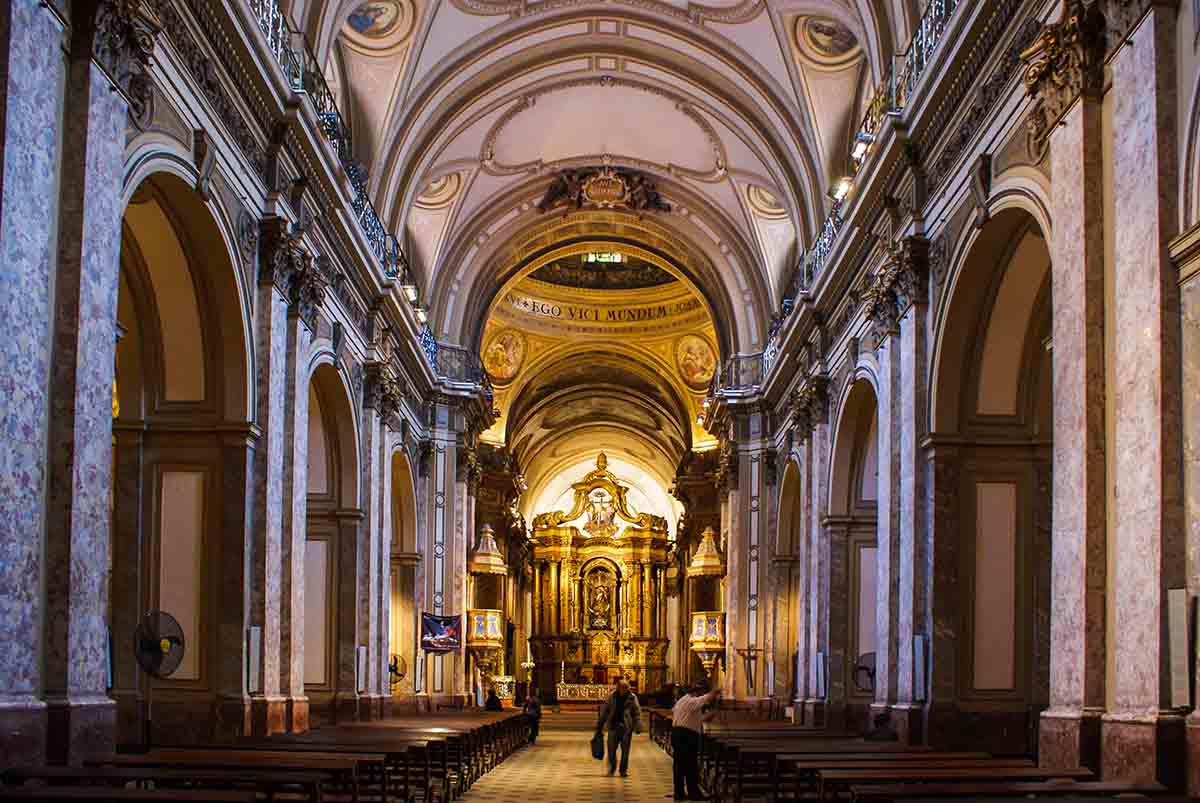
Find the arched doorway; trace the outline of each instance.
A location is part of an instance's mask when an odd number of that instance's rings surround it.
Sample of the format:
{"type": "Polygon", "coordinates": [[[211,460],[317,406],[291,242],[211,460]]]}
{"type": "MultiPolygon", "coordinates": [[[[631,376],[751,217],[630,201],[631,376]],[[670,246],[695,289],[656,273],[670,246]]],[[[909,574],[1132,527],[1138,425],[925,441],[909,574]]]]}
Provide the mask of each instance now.
{"type": "Polygon", "coordinates": [[[304,567],[304,617],[303,621],[304,689],[309,702],[310,723],[313,727],[354,716],[354,698],[361,687],[357,651],[360,638],[357,611],[361,568],[360,543],[361,516],[358,495],[358,452],[357,429],[349,390],[342,375],[324,352],[317,351],[318,366],[312,371],[307,404],[307,501],[304,567]]]}
{"type": "Polygon", "coordinates": [[[861,370],[844,393],[833,443],[829,509],[825,536],[830,539],[829,657],[813,656],[819,672],[828,672],[827,707],[830,727],[843,723],[853,730],[865,730],[874,693],[875,656],[878,652],[879,616],[876,600],[880,572],[877,537],[879,450],[878,404],[874,386],[866,372],[861,370]]]}
{"type": "Polygon", "coordinates": [[[772,587],[772,682],[768,688],[770,695],[777,699],[795,700],[802,690],[798,669],[799,656],[797,652],[807,640],[802,631],[807,623],[804,613],[808,598],[808,577],[803,568],[805,560],[805,540],[803,492],[800,470],[796,462],[790,459],[786,466],[780,486],[777,523],[771,575],[772,587]]]}
{"type": "Polygon", "coordinates": [[[244,671],[241,661],[228,661],[226,626],[234,626],[234,644],[241,645],[247,518],[245,514],[249,343],[242,278],[207,203],[180,178],[159,172],[146,179],[132,196],[123,218],[117,317],[119,324],[113,400],[113,485],[109,623],[112,648],[112,694],[118,703],[118,742],[144,740],[146,692],[152,692],[155,743],[209,738],[238,716],[225,710],[225,700],[242,700],[244,671]],[[133,630],[147,610],[165,610],[182,625],[187,648],[182,663],[170,679],[150,680],[138,669],[133,652],[133,630]]]}
{"type": "Polygon", "coordinates": [[[1036,741],[1038,715],[1048,702],[1051,543],[1050,538],[1052,432],[1050,258],[1043,234],[1029,213],[1010,208],[995,215],[967,245],[936,322],[939,332],[931,395],[932,427],[930,463],[933,482],[933,547],[932,633],[956,633],[954,641],[935,639],[932,645],[928,739],[934,744],[1009,753],[1033,751],[1036,741]]]}
{"type": "Polygon", "coordinates": [[[413,695],[420,690],[417,670],[422,588],[420,578],[421,555],[417,537],[417,499],[415,479],[407,454],[403,449],[396,449],[391,458],[391,524],[392,530],[390,564],[389,663],[397,666],[399,673],[392,676],[391,683],[394,711],[404,710],[404,706],[413,704],[413,695]]]}

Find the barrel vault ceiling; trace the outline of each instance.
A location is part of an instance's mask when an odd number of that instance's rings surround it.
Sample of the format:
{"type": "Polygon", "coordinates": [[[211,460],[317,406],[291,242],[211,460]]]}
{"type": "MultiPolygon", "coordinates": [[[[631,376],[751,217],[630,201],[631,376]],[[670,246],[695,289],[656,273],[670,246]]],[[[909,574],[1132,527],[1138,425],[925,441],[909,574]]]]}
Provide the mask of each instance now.
{"type": "Polygon", "coordinates": [[[768,316],[789,286],[798,254],[812,243],[829,206],[827,190],[846,170],[849,140],[884,61],[896,41],[905,41],[919,11],[916,0],[711,0],[704,4],[675,0],[365,0],[299,0],[291,14],[302,22],[350,121],[357,157],[367,167],[371,191],[383,218],[401,234],[437,334],[480,344],[479,293],[493,298],[513,269],[500,256],[514,239],[552,214],[536,208],[558,171],[608,165],[646,175],[672,209],[647,213],[702,255],[712,279],[702,292],[725,300],[713,308],[733,310],[732,333],[720,335],[724,350],[750,351],[761,344],[768,316]]]}

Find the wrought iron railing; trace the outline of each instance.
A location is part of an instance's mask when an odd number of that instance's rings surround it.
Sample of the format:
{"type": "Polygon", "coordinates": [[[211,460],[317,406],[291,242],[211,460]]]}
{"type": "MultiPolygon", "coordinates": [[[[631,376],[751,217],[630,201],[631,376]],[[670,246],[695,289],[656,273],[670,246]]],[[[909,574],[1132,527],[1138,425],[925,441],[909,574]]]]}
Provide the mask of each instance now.
{"type": "Polygon", "coordinates": [[[904,55],[901,69],[895,82],[895,94],[893,105],[896,110],[904,108],[919,79],[930,62],[945,32],[948,22],[962,0],[931,0],[926,9],[904,55]]]}
{"type": "Polygon", "coordinates": [[[802,285],[803,290],[809,290],[822,272],[831,253],[838,234],[843,226],[842,203],[839,201],[834,204],[822,225],[822,230],[812,248],[806,255],[804,260],[802,285]]]}
{"type": "Polygon", "coordinates": [[[397,238],[387,230],[369,198],[366,183],[366,173],[361,164],[354,159],[351,132],[338,108],[336,98],[325,79],[323,71],[302,34],[293,31],[276,0],[247,0],[260,28],[293,90],[307,96],[312,104],[322,133],[333,147],[355,190],[352,208],[374,254],[387,279],[408,274],[407,261],[397,238]]]}

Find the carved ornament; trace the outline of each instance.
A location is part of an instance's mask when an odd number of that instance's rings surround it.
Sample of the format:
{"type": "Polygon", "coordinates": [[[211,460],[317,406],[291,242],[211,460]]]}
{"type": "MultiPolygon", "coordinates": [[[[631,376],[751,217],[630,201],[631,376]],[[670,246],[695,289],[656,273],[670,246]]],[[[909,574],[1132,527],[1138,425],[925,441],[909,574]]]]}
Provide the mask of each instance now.
{"type": "Polygon", "coordinates": [[[139,130],[144,130],[153,118],[154,98],[149,68],[154,49],[154,39],[160,29],[143,13],[141,0],[102,0],[98,4],[95,22],[94,52],[97,62],[103,66],[128,101],[130,119],[139,130]]]}
{"type": "Polygon", "coordinates": [[[290,312],[296,315],[315,335],[318,312],[323,304],[328,283],[328,278],[323,268],[322,260],[316,259],[304,251],[290,282],[289,294],[290,312]]]}
{"type": "Polygon", "coordinates": [[[653,181],[647,175],[637,171],[614,168],[607,164],[598,168],[579,170],[564,170],[554,179],[537,207],[542,213],[563,204],[577,210],[583,208],[614,209],[620,208],[638,211],[671,211],[671,206],[661,198],[653,181]]]}
{"type": "Polygon", "coordinates": [[[1050,133],[1079,97],[1098,100],[1103,92],[1103,73],[1106,42],[1106,25],[1104,16],[1095,0],[1064,0],[1061,22],[1045,24],[1032,44],[1020,54],[1025,65],[1024,82],[1028,94],[1037,99],[1029,122],[1031,145],[1039,152],[1043,150],[1050,133]]]}

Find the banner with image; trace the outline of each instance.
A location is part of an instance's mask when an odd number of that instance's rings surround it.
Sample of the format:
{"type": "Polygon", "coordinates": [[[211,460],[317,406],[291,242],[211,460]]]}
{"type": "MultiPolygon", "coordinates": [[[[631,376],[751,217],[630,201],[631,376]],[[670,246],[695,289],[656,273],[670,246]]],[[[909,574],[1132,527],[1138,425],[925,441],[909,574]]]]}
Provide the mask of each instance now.
{"type": "Polygon", "coordinates": [[[462,638],[461,615],[443,616],[422,612],[421,647],[423,651],[438,653],[456,652],[462,649],[462,638]]]}

